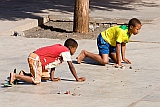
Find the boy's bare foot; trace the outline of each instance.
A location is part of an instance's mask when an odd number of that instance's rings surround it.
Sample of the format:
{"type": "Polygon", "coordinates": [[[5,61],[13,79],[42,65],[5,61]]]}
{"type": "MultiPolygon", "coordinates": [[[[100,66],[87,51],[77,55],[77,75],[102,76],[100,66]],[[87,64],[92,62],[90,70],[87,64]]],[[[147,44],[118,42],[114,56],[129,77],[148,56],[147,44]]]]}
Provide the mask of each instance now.
{"type": "Polygon", "coordinates": [[[53,81],[58,81],[62,80],[58,77],[56,78],[50,79],[53,81]]]}
{"type": "Polygon", "coordinates": [[[22,69],[19,73],[19,75],[25,75],[25,73],[22,69]]]}
{"type": "Polygon", "coordinates": [[[77,81],[80,82],[85,81],[87,79],[85,77],[81,77],[80,79],[79,77],[77,81]]]}
{"type": "Polygon", "coordinates": [[[81,64],[81,61],[86,57],[85,54],[85,50],[82,50],[78,57],[76,58],[78,63],[81,64]]]}
{"type": "Polygon", "coordinates": [[[10,73],[10,77],[9,84],[12,84],[13,82],[16,78],[15,79],[15,75],[12,71],[12,73],[10,73]]]}

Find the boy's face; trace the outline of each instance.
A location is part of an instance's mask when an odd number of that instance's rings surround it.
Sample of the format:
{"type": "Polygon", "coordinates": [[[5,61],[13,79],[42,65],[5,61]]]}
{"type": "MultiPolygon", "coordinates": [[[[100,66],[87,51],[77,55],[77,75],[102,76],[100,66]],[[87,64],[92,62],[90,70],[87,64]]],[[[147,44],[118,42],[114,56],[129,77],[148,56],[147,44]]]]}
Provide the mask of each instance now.
{"type": "Polygon", "coordinates": [[[133,33],[134,35],[138,34],[140,30],[142,25],[140,24],[136,24],[136,26],[130,26],[130,33],[133,33]]]}
{"type": "Polygon", "coordinates": [[[69,48],[70,50],[71,55],[74,55],[75,51],[76,53],[77,46],[75,47],[71,47],[69,48]]]}

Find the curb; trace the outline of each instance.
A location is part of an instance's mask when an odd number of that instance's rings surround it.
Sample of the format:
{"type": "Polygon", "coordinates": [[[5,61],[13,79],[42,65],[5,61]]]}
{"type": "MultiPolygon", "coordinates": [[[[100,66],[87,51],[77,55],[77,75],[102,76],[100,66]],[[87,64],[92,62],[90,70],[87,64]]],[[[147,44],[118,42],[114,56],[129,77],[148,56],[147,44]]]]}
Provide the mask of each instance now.
{"type": "MultiPolygon", "coordinates": [[[[15,32],[17,32],[21,34],[24,34],[23,31],[31,29],[38,26],[39,25],[41,25],[47,22],[52,20],[53,21],[71,21],[72,23],[73,19],[74,21],[73,16],[69,15],[51,15],[53,14],[49,15],[43,16],[38,19],[31,19],[29,18],[17,21],[2,21],[1,24],[3,28],[0,28],[1,32],[0,30],[0,36],[9,36],[14,35],[15,32]],[[6,26],[8,27],[3,27],[6,26]]],[[[90,17],[90,21],[89,21],[91,26],[94,25],[92,26],[99,24],[109,25],[110,26],[115,25],[119,25],[128,23],[128,20],[130,19],[124,19],[126,18],[122,19],[114,18],[115,19],[109,18],[92,17],[90,17]]],[[[144,24],[149,23],[153,20],[149,20],[141,19],[141,22],[144,24]]]]}
{"type": "Polygon", "coordinates": [[[2,21],[1,24],[3,27],[4,28],[0,28],[0,36],[10,36],[14,34],[14,32],[22,33],[23,31],[31,29],[38,26],[38,25],[43,24],[49,21],[48,16],[42,16],[44,17],[40,17],[39,19],[31,19],[29,18],[16,21],[2,21]]]}

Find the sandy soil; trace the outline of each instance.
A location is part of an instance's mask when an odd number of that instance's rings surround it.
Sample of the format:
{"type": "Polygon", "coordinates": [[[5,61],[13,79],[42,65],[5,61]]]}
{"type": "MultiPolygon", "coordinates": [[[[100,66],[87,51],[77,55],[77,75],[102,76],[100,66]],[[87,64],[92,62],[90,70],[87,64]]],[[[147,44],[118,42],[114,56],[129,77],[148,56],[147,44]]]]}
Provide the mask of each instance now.
{"type": "Polygon", "coordinates": [[[90,32],[86,34],[75,33],[71,31],[73,31],[73,22],[64,22],[50,21],[46,23],[45,24],[31,29],[24,32],[25,33],[25,37],[30,38],[43,38],[60,39],[65,39],[69,38],[80,39],[96,39],[99,33],[104,30],[108,28],[108,25],[104,25],[102,24],[96,25],[90,24],[90,32]]]}

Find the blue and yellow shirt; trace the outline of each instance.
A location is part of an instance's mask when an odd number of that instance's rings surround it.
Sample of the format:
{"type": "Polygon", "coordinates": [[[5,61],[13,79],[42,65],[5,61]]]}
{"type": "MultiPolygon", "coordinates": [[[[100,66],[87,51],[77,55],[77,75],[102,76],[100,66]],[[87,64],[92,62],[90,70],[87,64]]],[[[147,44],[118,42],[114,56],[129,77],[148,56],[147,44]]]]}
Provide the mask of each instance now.
{"type": "Polygon", "coordinates": [[[122,25],[120,26],[115,26],[111,27],[106,30],[102,32],[101,31],[102,38],[112,46],[116,46],[116,42],[123,43],[128,43],[130,38],[130,35],[128,33],[128,27],[126,25],[122,25]]]}

